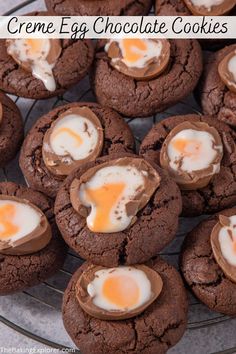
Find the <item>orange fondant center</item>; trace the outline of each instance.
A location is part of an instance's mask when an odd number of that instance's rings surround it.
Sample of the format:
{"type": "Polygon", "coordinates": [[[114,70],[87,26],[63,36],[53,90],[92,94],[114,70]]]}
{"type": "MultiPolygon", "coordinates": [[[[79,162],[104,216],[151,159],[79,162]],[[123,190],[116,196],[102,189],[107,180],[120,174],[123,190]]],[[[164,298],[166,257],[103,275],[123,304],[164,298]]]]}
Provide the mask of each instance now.
{"type": "Polygon", "coordinates": [[[234,233],[233,235],[233,250],[235,254],[236,252],[236,237],[234,233]]]}
{"type": "Polygon", "coordinates": [[[235,254],[236,252],[236,239],[233,243],[233,250],[235,254]]]}
{"type": "Polygon", "coordinates": [[[25,41],[27,45],[28,45],[30,49],[29,49],[31,53],[33,53],[40,52],[42,49],[43,44],[43,40],[39,39],[26,39],[25,41]]]}
{"type": "Polygon", "coordinates": [[[103,294],[106,299],[110,302],[121,308],[129,308],[134,306],[138,303],[140,294],[139,288],[137,284],[133,278],[129,276],[125,275],[112,275],[106,279],[103,285],[103,294]]]}
{"type": "Polygon", "coordinates": [[[19,231],[19,227],[13,224],[12,222],[12,218],[15,216],[16,210],[15,206],[11,204],[7,204],[5,205],[0,207],[0,239],[4,239],[9,238],[19,231]]]}
{"type": "Polygon", "coordinates": [[[82,144],[83,141],[80,135],[75,132],[70,128],[66,127],[61,127],[63,128],[60,128],[53,133],[53,137],[55,137],[61,134],[65,133],[72,137],[76,142],[78,146],[82,144]]]}
{"type": "Polygon", "coordinates": [[[195,158],[199,156],[200,150],[202,145],[199,141],[195,140],[189,140],[181,138],[180,138],[173,141],[173,147],[177,150],[182,154],[189,157],[195,157],[195,158]]]}
{"type": "Polygon", "coordinates": [[[94,205],[96,209],[96,213],[93,222],[91,226],[91,231],[96,232],[106,232],[107,228],[111,225],[110,216],[111,209],[115,206],[117,202],[125,187],[125,183],[112,183],[106,184],[101,187],[94,189],[86,189],[86,196],[89,202],[94,205]]]}
{"type": "Polygon", "coordinates": [[[123,41],[124,51],[125,49],[124,59],[132,63],[133,63],[142,58],[143,57],[143,53],[141,52],[145,52],[147,50],[147,46],[145,42],[141,39],[124,39],[123,41]]]}

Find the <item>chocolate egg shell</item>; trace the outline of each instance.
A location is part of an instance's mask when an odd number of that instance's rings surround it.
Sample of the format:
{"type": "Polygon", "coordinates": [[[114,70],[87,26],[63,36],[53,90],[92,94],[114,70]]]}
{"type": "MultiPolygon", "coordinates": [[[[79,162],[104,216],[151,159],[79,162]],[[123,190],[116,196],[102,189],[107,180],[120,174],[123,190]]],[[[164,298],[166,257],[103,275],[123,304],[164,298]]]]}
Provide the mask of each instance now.
{"type": "Polygon", "coordinates": [[[154,57],[147,62],[144,68],[133,67],[129,67],[124,63],[122,61],[122,56],[121,51],[118,44],[115,40],[110,43],[108,49],[107,54],[110,59],[110,65],[122,73],[126,75],[134,78],[138,80],[149,80],[158,76],[162,74],[168,66],[170,59],[170,44],[168,40],[164,39],[149,39],[155,42],[161,42],[163,47],[162,46],[160,58],[154,57]],[[118,58],[119,59],[114,62],[113,60],[118,58]]]}
{"type": "Polygon", "coordinates": [[[141,313],[157,299],[160,294],[162,290],[163,284],[161,277],[157,272],[150,268],[144,265],[135,265],[130,267],[131,269],[134,268],[143,271],[149,280],[151,284],[151,292],[149,300],[137,308],[132,310],[123,311],[109,311],[101,308],[97,306],[93,303],[93,300],[87,291],[87,287],[89,283],[93,280],[97,271],[104,269],[104,267],[92,265],[87,269],[85,270],[78,280],[76,287],[76,296],[79,303],[83,310],[91,316],[97,318],[101,320],[122,320],[134,317],[141,313]]]}
{"type": "Polygon", "coordinates": [[[231,264],[229,264],[225,258],[222,253],[220,244],[219,239],[219,233],[222,227],[226,226],[227,228],[230,224],[230,220],[229,217],[223,215],[219,215],[219,221],[214,227],[211,233],[210,239],[213,252],[215,260],[223,271],[227,278],[231,280],[232,282],[236,283],[236,267],[231,264]]]}
{"type": "Polygon", "coordinates": [[[184,0],[184,1],[186,5],[193,15],[200,16],[219,16],[224,15],[228,13],[233,9],[235,5],[235,1],[233,0],[224,0],[221,4],[212,6],[210,10],[208,10],[208,8],[204,6],[195,6],[192,2],[191,0],[184,0]]]}
{"type": "Polygon", "coordinates": [[[46,247],[49,243],[52,237],[51,228],[49,223],[46,217],[42,211],[37,207],[28,201],[26,200],[11,196],[5,195],[0,195],[0,200],[6,200],[13,201],[30,206],[33,209],[40,215],[40,222],[38,226],[34,230],[28,234],[15,241],[7,240],[0,240],[0,253],[8,255],[17,255],[17,256],[30,254],[35,253],[46,247]]]}
{"type": "Polygon", "coordinates": [[[94,175],[98,171],[103,168],[110,166],[132,166],[136,167],[138,171],[145,171],[146,175],[145,180],[144,191],[139,194],[141,195],[136,195],[135,199],[126,204],[126,212],[128,216],[133,216],[130,226],[135,222],[137,212],[143,208],[148,202],[153,194],[160,184],[160,177],[156,170],[151,166],[148,162],[141,158],[124,157],[106,162],[98,165],[88,170],[81,176],[79,180],[75,179],[71,184],[70,191],[70,197],[73,208],[81,215],[85,217],[89,214],[89,210],[80,202],[79,196],[79,192],[81,185],[89,181],[94,175]]]}
{"type": "Polygon", "coordinates": [[[101,123],[99,119],[93,112],[90,108],[77,106],[71,108],[63,113],[52,123],[51,127],[47,131],[44,137],[42,151],[43,160],[49,171],[59,178],[63,178],[71,173],[74,169],[78,167],[84,163],[95,160],[101,153],[103,146],[103,142],[104,138],[103,129],[101,123]],[[88,119],[96,128],[98,135],[98,141],[96,146],[94,150],[87,157],[80,160],[73,160],[69,154],[62,156],[57,155],[52,149],[50,145],[50,137],[56,125],[59,121],[64,119],[67,115],[76,115],[81,116],[88,119]],[[70,160],[70,163],[65,161],[70,160]],[[44,147],[47,146],[47,148],[44,147]]]}
{"type": "Polygon", "coordinates": [[[225,56],[223,60],[219,63],[218,70],[220,76],[222,81],[223,81],[230,91],[236,93],[236,82],[234,77],[232,73],[229,71],[228,66],[230,60],[234,57],[236,57],[236,50],[234,50],[225,56]]]}
{"type": "Polygon", "coordinates": [[[175,135],[183,130],[188,129],[192,129],[198,131],[205,131],[209,133],[214,137],[215,141],[215,145],[222,146],[222,142],[220,136],[218,132],[215,128],[210,126],[206,123],[200,122],[188,122],[186,121],[176,126],[168,135],[165,140],[161,149],[160,158],[160,163],[163,168],[167,170],[182,190],[194,190],[202,188],[208,185],[214,174],[214,165],[219,164],[223,156],[223,146],[221,151],[217,151],[217,155],[215,159],[209,167],[198,171],[192,171],[191,173],[184,171],[180,170],[174,171],[170,166],[170,159],[167,152],[168,146],[170,142],[175,135]]]}

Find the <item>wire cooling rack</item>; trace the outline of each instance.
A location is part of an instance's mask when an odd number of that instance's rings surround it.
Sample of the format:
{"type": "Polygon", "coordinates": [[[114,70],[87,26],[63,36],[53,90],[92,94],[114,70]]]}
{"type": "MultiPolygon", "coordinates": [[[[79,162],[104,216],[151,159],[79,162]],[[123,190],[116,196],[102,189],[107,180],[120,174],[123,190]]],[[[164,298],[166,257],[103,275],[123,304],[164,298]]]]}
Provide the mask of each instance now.
{"type": "MultiPolygon", "coordinates": [[[[63,328],[60,311],[63,293],[73,272],[78,268],[82,261],[73,251],[69,250],[64,266],[57,274],[40,285],[16,295],[0,297],[0,321],[18,332],[38,342],[57,349],[74,348],[73,344],[68,337],[63,328]]],[[[60,105],[75,101],[95,101],[90,89],[88,78],[85,78],[82,82],[64,95],[59,97],[42,101],[23,99],[19,97],[12,97],[21,110],[24,120],[25,131],[27,132],[34,123],[39,117],[53,108],[60,105]]],[[[199,302],[196,298],[189,294],[190,304],[189,319],[187,333],[191,336],[194,331],[199,338],[199,352],[195,351],[196,353],[209,354],[211,350],[206,347],[201,347],[201,337],[204,333],[204,329],[216,328],[219,324],[221,329],[217,334],[217,338],[221,336],[223,344],[227,337],[222,329],[222,324],[226,332],[228,328],[235,328],[236,324],[235,320],[226,316],[212,312],[199,302]]],[[[134,133],[137,146],[148,131],[156,122],[171,115],[195,112],[199,115],[199,110],[193,98],[189,98],[170,109],[160,114],[148,118],[130,119],[126,119],[134,133]]],[[[170,246],[161,253],[164,258],[172,264],[178,267],[178,256],[184,236],[195,225],[199,222],[199,218],[181,218],[177,236],[170,246]]],[[[18,157],[5,168],[0,170],[0,181],[8,180],[19,183],[25,183],[24,179],[19,169],[18,157]]],[[[26,13],[32,10],[32,5],[37,4],[38,9],[43,9],[43,5],[41,0],[28,0],[10,10],[4,14],[9,15],[17,13],[26,13]]],[[[172,349],[170,353],[192,353],[191,349],[187,348],[182,350],[180,346],[178,349],[172,349]]],[[[229,354],[236,353],[236,347],[218,352],[214,351],[214,354],[229,354]]],[[[234,343],[230,337],[229,342],[231,347],[236,344],[236,338],[234,343]]],[[[74,353],[81,353],[77,349],[74,353]]]]}

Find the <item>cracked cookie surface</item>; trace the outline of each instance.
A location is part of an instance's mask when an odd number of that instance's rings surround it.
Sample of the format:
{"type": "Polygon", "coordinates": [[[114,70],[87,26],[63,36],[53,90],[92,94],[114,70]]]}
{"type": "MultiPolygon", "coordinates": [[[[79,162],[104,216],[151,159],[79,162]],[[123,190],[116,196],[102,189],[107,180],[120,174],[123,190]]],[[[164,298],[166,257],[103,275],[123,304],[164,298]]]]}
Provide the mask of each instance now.
{"type": "Polygon", "coordinates": [[[155,14],[158,16],[186,16],[184,15],[190,16],[191,14],[184,2],[183,0],[156,0],[155,3],[155,14]]]}
{"type": "Polygon", "coordinates": [[[235,205],[236,201],[236,134],[230,127],[223,123],[218,121],[215,117],[206,116],[202,116],[194,114],[179,116],[175,116],[168,118],[157,124],[153,127],[144,139],[140,148],[140,155],[151,159],[155,162],[159,164],[160,160],[160,150],[165,139],[170,131],[179,124],[185,121],[194,122],[204,122],[216,128],[220,135],[222,140],[224,151],[224,155],[221,164],[220,172],[214,176],[210,182],[206,187],[192,191],[182,191],[183,209],[183,215],[190,216],[200,215],[206,213],[213,213],[231,206],[235,205]]]}
{"type": "MultiPolygon", "coordinates": [[[[66,39],[61,41],[62,51],[53,70],[56,83],[56,91],[51,92],[46,89],[42,81],[36,78],[29,72],[20,67],[8,53],[4,39],[0,39],[0,88],[6,92],[23,97],[37,99],[47,98],[63,94],[67,89],[80,81],[84,77],[85,77],[92,63],[94,55],[94,50],[92,42],[89,40],[70,40],[66,39]]],[[[50,14],[43,12],[35,12],[26,15],[33,16],[45,16],[50,14]]]]}
{"type": "Polygon", "coordinates": [[[63,181],[55,177],[47,168],[44,163],[42,156],[42,147],[44,135],[51,125],[58,117],[61,114],[67,110],[74,107],[87,107],[91,109],[101,122],[104,133],[104,143],[101,155],[105,155],[120,152],[132,152],[134,148],[134,139],[131,131],[129,127],[121,117],[115,112],[108,108],[105,108],[95,103],[71,103],[57,108],[40,118],[29,132],[23,144],[20,157],[20,166],[25,177],[30,186],[54,198],[63,181]]]}
{"type": "MultiPolygon", "coordinates": [[[[183,244],[181,253],[180,262],[181,270],[187,283],[196,296],[212,310],[232,316],[236,316],[236,284],[229,280],[225,275],[215,260],[211,246],[210,239],[211,231],[218,221],[218,214],[202,222],[188,234],[183,244]]],[[[221,215],[231,216],[236,214],[236,208],[220,211],[221,215]]]]}
{"type": "Polygon", "coordinates": [[[121,157],[128,156],[134,157],[137,155],[116,154],[101,158],[92,163],[84,165],[78,170],[68,176],[59,191],[56,198],[55,207],[56,222],[67,244],[72,248],[83,258],[99,265],[110,266],[116,266],[120,264],[132,264],[144,262],[154,256],[174,239],[178,224],[178,217],[181,212],[181,197],[179,189],[175,183],[168,176],[164,171],[152,162],[151,163],[160,175],[161,179],[160,185],[148,203],[142,210],[137,213],[137,220],[132,226],[121,232],[111,233],[107,234],[103,233],[94,233],[88,229],[85,218],[79,215],[73,208],[70,201],[70,196],[69,192],[70,186],[75,177],[79,179],[82,174],[90,168],[103,162],[121,157]]]}
{"type": "Polygon", "coordinates": [[[108,1],[104,0],[91,1],[85,0],[45,0],[46,5],[49,10],[54,12],[59,15],[82,16],[117,16],[124,15],[128,16],[141,15],[147,15],[151,8],[152,4],[152,0],[120,0],[118,3],[116,0],[112,0],[108,1]]]}
{"type": "Polygon", "coordinates": [[[33,254],[18,256],[4,255],[0,253],[0,295],[10,294],[18,291],[22,291],[29,287],[39,284],[52,275],[62,266],[66,255],[66,246],[60,236],[57,226],[56,227],[53,211],[53,204],[51,200],[40,193],[29,188],[10,182],[2,182],[0,185],[0,195],[2,194],[16,197],[28,200],[42,210],[45,214],[52,228],[52,238],[49,244],[43,249],[33,254]]]}
{"type": "Polygon", "coordinates": [[[202,77],[196,90],[196,94],[202,107],[204,114],[216,115],[219,120],[236,127],[236,94],[230,91],[229,90],[221,79],[218,72],[218,66],[221,60],[228,54],[232,51],[236,49],[236,45],[231,45],[215,53],[211,53],[205,57],[205,64],[202,77]]]}
{"type": "Polygon", "coordinates": [[[158,257],[146,264],[159,273],[163,281],[163,288],[161,293],[157,300],[142,313],[135,318],[119,321],[103,321],[93,318],[84,312],[79,305],[75,295],[75,286],[77,281],[83,270],[87,268],[89,263],[84,263],[73,276],[65,292],[63,304],[63,319],[66,330],[73,340],[83,353],[88,354],[105,354],[107,353],[118,354],[122,353],[163,354],[180,340],[185,330],[187,322],[187,315],[188,305],[186,293],[180,276],[174,268],[158,257]]]}
{"type": "Polygon", "coordinates": [[[0,102],[2,106],[2,121],[0,125],[0,167],[4,167],[8,162],[14,158],[17,153],[19,149],[24,136],[23,122],[21,117],[21,113],[15,103],[7,96],[4,93],[0,92],[0,102]]]}
{"type": "Polygon", "coordinates": [[[171,40],[171,57],[168,69],[158,77],[151,80],[140,81],[125,75],[119,72],[110,65],[107,55],[99,49],[95,57],[95,61],[91,76],[91,83],[97,99],[99,103],[112,108],[126,116],[137,117],[148,116],[164,110],[168,107],[172,106],[189,94],[193,90],[197,83],[202,70],[202,55],[200,47],[197,41],[185,39],[187,40],[171,40]]]}

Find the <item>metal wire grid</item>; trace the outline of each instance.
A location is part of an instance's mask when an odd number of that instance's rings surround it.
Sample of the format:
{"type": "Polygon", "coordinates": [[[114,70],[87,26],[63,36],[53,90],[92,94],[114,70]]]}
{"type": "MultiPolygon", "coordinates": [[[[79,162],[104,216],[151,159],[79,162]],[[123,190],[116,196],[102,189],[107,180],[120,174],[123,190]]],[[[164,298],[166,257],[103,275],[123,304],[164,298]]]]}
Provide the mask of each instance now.
{"type": "MultiPolygon", "coordinates": [[[[29,289],[23,292],[25,296],[29,297],[43,305],[60,311],[61,304],[63,293],[72,274],[78,268],[82,261],[72,250],[69,250],[65,264],[54,277],[44,282],[36,288],[29,289]]],[[[199,222],[199,218],[189,220],[185,218],[181,218],[181,222],[180,229],[174,242],[171,247],[164,251],[161,255],[172,263],[176,263],[176,259],[178,258],[179,250],[186,232],[192,228],[195,223],[199,222]]],[[[0,321],[16,331],[38,342],[57,349],[71,349],[53,341],[49,340],[29,331],[5,317],[0,315],[0,321]]],[[[232,320],[228,316],[217,314],[212,312],[210,318],[188,322],[188,330],[203,328],[227,321],[232,320]]],[[[34,116],[34,110],[38,104],[42,104],[42,101],[31,100],[23,117],[25,128],[34,116]]],[[[76,101],[66,94],[53,99],[49,109],[53,109],[56,106],[76,101]]],[[[145,119],[145,121],[149,120],[151,126],[161,119],[172,115],[177,112],[169,110],[157,115],[145,119]]],[[[80,96],[75,99],[78,101],[93,100],[92,94],[88,84],[80,96]]],[[[5,15],[10,15],[37,1],[38,0],[28,0],[8,11],[5,15]]],[[[134,132],[137,147],[141,140],[140,134],[135,131],[135,120],[132,118],[126,120],[134,132]]],[[[200,114],[197,108],[184,101],[179,105],[184,112],[191,111],[200,114]]],[[[4,167],[1,171],[0,179],[4,180],[12,179],[12,171],[4,167]]],[[[199,301],[191,295],[190,304],[190,308],[200,305],[199,301]]],[[[236,347],[216,353],[214,354],[232,354],[236,352],[236,347]]],[[[13,97],[16,103],[21,99],[18,97],[13,97]]],[[[74,353],[81,353],[77,349],[74,353]]]]}

